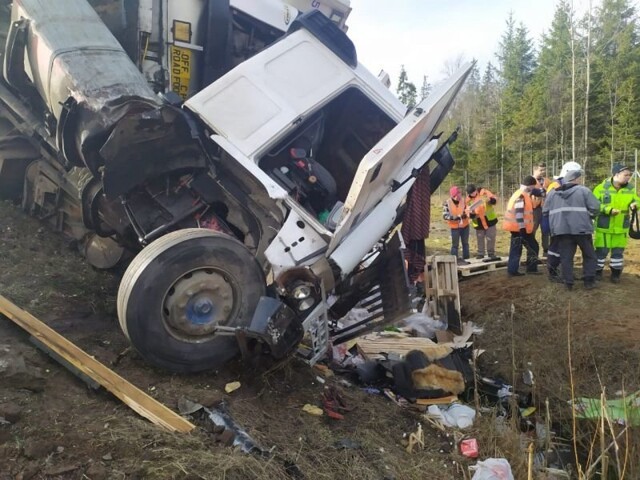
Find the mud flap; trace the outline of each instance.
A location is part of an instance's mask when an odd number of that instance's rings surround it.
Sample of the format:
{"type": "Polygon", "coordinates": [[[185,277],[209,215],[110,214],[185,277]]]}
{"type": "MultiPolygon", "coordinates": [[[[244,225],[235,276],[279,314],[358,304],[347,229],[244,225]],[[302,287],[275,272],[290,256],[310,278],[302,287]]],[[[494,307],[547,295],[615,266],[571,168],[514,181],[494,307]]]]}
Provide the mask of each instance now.
{"type": "Polygon", "coordinates": [[[271,297],[264,296],[260,299],[255,311],[249,328],[236,330],[236,336],[244,358],[249,354],[246,338],[254,338],[262,341],[269,347],[271,355],[277,359],[284,358],[296,347],[303,337],[303,328],[294,311],[280,301],[271,297]]]}
{"type": "Polygon", "coordinates": [[[339,344],[401,319],[412,311],[411,297],[413,292],[408,279],[400,237],[397,231],[390,240],[385,244],[384,248],[370,265],[354,275],[349,283],[341,285],[338,291],[344,291],[341,297],[331,308],[330,312],[333,318],[338,319],[343,317],[353,308],[357,306],[365,309],[369,312],[369,316],[354,324],[333,331],[331,336],[332,344],[339,344]]]}

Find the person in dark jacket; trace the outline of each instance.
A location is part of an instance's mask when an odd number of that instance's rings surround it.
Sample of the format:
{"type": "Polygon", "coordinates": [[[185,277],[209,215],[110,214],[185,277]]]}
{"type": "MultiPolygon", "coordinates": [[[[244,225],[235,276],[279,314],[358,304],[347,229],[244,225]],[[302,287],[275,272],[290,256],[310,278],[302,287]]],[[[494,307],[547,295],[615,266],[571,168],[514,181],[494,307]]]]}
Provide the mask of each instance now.
{"type": "Polygon", "coordinates": [[[593,218],[599,213],[600,203],[589,189],[581,184],[582,174],[581,170],[568,171],[563,178],[563,184],[559,187],[550,191],[543,206],[543,214],[548,215],[551,234],[556,241],[560,258],[563,282],[570,291],[574,285],[573,265],[576,248],[580,248],[583,259],[584,287],[588,289],[594,288],[597,262],[592,237],[594,231],[593,218]]]}

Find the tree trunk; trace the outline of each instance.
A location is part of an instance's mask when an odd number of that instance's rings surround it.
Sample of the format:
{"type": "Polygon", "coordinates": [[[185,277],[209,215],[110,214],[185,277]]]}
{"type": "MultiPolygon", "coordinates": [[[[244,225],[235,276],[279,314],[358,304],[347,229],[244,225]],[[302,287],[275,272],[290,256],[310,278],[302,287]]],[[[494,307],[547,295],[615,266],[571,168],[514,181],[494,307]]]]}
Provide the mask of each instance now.
{"type": "Polygon", "coordinates": [[[575,79],[576,75],[575,70],[576,57],[575,52],[575,41],[574,13],[573,0],[571,3],[571,16],[570,14],[571,29],[570,33],[571,39],[572,70],[571,77],[571,81],[572,85],[571,90],[571,106],[572,110],[571,121],[572,128],[571,133],[572,149],[571,154],[571,158],[574,163],[576,159],[575,130],[576,119],[575,116],[575,79]]]}
{"type": "Polygon", "coordinates": [[[587,23],[586,61],[586,74],[585,97],[584,129],[584,158],[583,169],[586,177],[588,158],[588,147],[589,105],[590,83],[590,67],[591,53],[590,49],[591,41],[591,20],[592,1],[589,0],[587,23]]]}

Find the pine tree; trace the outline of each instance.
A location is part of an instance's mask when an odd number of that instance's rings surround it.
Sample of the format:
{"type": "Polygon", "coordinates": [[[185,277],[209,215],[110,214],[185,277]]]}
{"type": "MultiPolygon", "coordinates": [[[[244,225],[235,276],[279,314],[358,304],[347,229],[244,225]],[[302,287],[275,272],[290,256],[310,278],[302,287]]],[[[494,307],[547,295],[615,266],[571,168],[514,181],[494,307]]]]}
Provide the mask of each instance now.
{"type": "Polygon", "coordinates": [[[598,137],[599,173],[605,174],[613,162],[631,161],[633,150],[639,146],[640,124],[639,87],[638,78],[640,74],[640,52],[634,6],[627,0],[603,0],[601,8],[597,11],[593,34],[594,58],[593,66],[594,90],[597,106],[592,112],[592,133],[598,137]]]}
{"type": "Polygon", "coordinates": [[[416,105],[417,95],[416,85],[409,81],[404,65],[402,65],[400,73],[396,92],[397,92],[399,98],[406,106],[411,108],[416,105]]]}
{"type": "Polygon", "coordinates": [[[422,85],[420,89],[420,96],[419,103],[423,100],[428,96],[432,89],[432,85],[428,82],[427,78],[427,74],[423,76],[423,81],[422,85]]]}

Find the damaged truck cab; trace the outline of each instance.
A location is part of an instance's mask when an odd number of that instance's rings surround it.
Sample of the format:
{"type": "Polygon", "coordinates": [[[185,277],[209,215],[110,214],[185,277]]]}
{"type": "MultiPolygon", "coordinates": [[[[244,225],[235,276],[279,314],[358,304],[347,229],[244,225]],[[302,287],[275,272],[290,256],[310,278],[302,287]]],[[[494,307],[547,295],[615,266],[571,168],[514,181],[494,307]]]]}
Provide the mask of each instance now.
{"type": "Polygon", "coordinates": [[[237,354],[267,353],[279,359],[296,350],[312,363],[325,353],[331,341],[338,343],[380,325],[397,320],[412,310],[399,234],[391,235],[402,218],[403,203],[421,169],[431,169],[431,189],[435,189],[454,165],[446,141],[441,141],[437,127],[471,70],[467,64],[410,112],[357,59],[355,48],[341,28],[318,10],[296,15],[282,37],[191,95],[156,89],[85,0],[40,1],[15,0],[4,59],[4,80],[0,85],[0,100],[4,110],[0,133],[0,194],[20,200],[25,208],[81,242],[86,258],[97,267],[110,268],[135,256],[124,273],[118,293],[118,315],[121,329],[148,362],[179,373],[217,368],[237,354]],[[342,329],[337,321],[356,305],[365,306],[372,314],[356,324],[342,329]],[[74,14],[59,15],[66,8],[74,14]]]}

